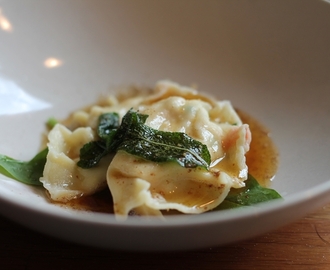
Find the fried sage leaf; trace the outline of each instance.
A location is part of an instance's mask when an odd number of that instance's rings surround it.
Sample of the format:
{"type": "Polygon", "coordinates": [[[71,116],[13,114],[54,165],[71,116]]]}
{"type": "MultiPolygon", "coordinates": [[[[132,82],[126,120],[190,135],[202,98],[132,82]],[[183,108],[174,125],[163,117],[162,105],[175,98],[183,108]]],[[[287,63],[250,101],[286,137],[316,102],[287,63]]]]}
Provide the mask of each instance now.
{"type": "Polygon", "coordinates": [[[119,125],[119,115],[116,113],[108,113],[100,115],[99,119],[99,123],[97,129],[97,133],[100,139],[96,141],[92,141],[84,145],[80,150],[80,159],[77,164],[78,166],[86,169],[91,168],[97,165],[102,158],[109,153],[115,150],[113,146],[114,138],[117,132],[119,125]]]}
{"type": "Polygon", "coordinates": [[[124,116],[121,125],[117,126],[118,115],[114,114],[101,115],[98,128],[99,141],[88,143],[81,150],[78,165],[83,168],[89,168],[95,166],[104,155],[121,150],[151,161],[158,162],[175,161],[182,166],[189,168],[200,166],[208,169],[211,161],[210,155],[207,146],[196,140],[181,132],[167,132],[154,129],[144,124],[149,115],[140,114],[130,109],[124,116]]]}
{"type": "Polygon", "coordinates": [[[147,117],[146,115],[136,113],[130,110],[125,116],[119,129],[118,128],[118,133],[124,133],[118,146],[117,150],[123,150],[131,154],[136,155],[150,161],[158,162],[175,161],[183,167],[190,168],[200,166],[208,169],[211,160],[209,152],[206,146],[198,141],[181,132],[167,132],[154,129],[144,124],[147,117]]]}

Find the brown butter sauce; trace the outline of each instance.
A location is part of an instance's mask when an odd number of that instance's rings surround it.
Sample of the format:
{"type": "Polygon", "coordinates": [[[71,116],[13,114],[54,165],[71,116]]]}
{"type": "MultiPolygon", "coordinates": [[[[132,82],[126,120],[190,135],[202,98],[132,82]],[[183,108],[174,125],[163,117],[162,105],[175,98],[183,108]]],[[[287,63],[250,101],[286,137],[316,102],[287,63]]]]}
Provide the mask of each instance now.
{"type": "Polygon", "coordinates": [[[270,135],[270,131],[263,125],[257,120],[244,112],[236,109],[243,123],[248,124],[250,128],[252,136],[252,140],[250,145],[250,149],[246,155],[246,161],[248,168],[249,173],[257,180],[258,180],[259,184],[266,187],[270,186],[271,182],[274,178],[278,168],[279,160],[279,153],[277,148],[270,135]]]}

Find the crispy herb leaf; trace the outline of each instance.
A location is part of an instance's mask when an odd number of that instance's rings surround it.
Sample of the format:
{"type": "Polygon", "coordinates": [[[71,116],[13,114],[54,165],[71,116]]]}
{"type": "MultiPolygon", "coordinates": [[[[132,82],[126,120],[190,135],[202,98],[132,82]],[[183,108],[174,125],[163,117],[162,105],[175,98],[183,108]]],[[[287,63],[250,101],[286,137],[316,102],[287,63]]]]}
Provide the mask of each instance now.
{"type": "Polygon", "coordinates": [[[156,162],[175,161],[184,167],[192,167],[201,166],[205,168],[209,167],[211,159],[207,146],[193,139],[184,133],[178,132],[165,132],[154,129],[144,124],[148,116],[129,110],[123,118],[120,127],[118,114],[111,114],[101,115],[98,128],[98,132],[100,139],[99,141],[86,144],[81,150],[78,165],[83,168],[90,168],[97,165],[101,158],[107,154],[115,151],[122,150],[145,159],[156,162]]]}
{"type": "Polygon", "coordinates": [[[43,174],[44,167],[46,162],[46,157],[48,153],[48,148],[47,148],[37,154],[34,158],[27,162],[22,161],[14,159],[4,155],[0,155],[0,173],[14,179],[26,184],[35,185],[42,185],[39,179],[43,174]]]}
{"type": "Polygon", "coordinates": [[[106,113],[99,116],[99,122],[97,130],[97,133],[101,140],[90,142],[84,145],[80,150],[80,159],[77,164],[78,166],[86,169],[91,168],[97,165],[101,159],[103,157],[113,150],[113,146],[112,148],[113,138],[116,134],[117,130],[119,126],[119,115],[116,113],[106,113]]]}
{"type": "Polygon", "coordinates": [[[84,145],[80,150],[80,159],[77,163],[78,166],[87,169],[87,168],[91,168],[97,165],[103,156],[104,156],[109,152],[107,152],[105,143],[102,141],[93,141],[84,145]]]}
{"type": "Polygon", "coordinates": [[[123,150],[131,154],[136,155],[145,159],[156,162],[177,161],[181,166],[189,168],[199,166],[201,166],[208,169],[211,160],[209,152],[206,146],[198,141],[181,132],[167,132],[154,129],[144,124],[148,116],[130,110],[125,116],[118,131],[120,138],[120,143],[117,150],[123,150]]]}
{"type": "Polygon", "coordinates": [[[119,115],[116,113],[108,113],[100,115],[99,120],[99,124],[97,130],[98,136],[102,139],[106,141],[112,141],[113,136],[115,135],[116,131],[119,127],[120,123],[119,122],[119,115]]]}
{"type": "Polygon", "coordinates": [[[213,210],[221,210],[235,208],[243,206],[250,206],[259,203],[282,198],[275,190],[267,188],[261,186],[253,176],[249,175],[248,179],[245,182],[246,186],[242,188],[238,189],[231,189],[225,200],[217,207],[213,210]]]}

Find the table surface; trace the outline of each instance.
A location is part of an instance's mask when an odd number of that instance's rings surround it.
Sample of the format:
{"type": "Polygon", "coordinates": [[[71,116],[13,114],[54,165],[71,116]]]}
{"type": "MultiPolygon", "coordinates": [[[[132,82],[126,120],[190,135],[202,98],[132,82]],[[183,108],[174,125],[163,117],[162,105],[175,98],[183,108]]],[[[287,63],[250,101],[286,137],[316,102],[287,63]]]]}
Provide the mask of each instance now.
{"type": "Polygon", "coordinates": [[[317,269],[330,269],[330,204],[329,204],[296,222],[256,238],[230,245],[186,252],[164,253],[137,253],[95,249],[66,242],[51,238],[25,228],[5,218],[0,216],[0,253],[1,269],[134,269],[168,269],[181,267],[185,269],[297,269],[306,269],[310,270],[317,269]]]}

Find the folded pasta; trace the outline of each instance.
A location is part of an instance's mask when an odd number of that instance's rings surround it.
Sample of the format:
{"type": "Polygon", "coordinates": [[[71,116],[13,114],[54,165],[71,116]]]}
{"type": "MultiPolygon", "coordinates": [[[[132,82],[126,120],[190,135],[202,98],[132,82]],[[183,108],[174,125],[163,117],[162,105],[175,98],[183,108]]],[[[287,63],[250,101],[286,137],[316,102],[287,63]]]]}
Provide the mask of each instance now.
{"type": "Polygon", "coordinates": [[[112,96],[86,109],[74,112],[64,124],[58,124],[48,133],[48,146],[49,150],[43,176],[41,181],[53,200],[64,202],[83,196],[90,195],[105,187],[109,187],[113,200],[114,213],[118,219],[125,219],[132,212],[138,215],[162,215],[165,210],[176,210],[183,213],[198,214],[211,210],[221,204],[231,188],[242,188],[248,176],[248,169],[246,162],[245,155],[249,149],[251,138],[249,126],[243,123],[229,101],[218,101],[200,93],[195,89],[181,86],[171,81],[160,81],[155,86],[151,93],[134,95],[123,98],[112,96]],[[95,167],[86,169],[76,165],[80,158],[79,153],[84,145],[98,140],[97,126],[100,115],[108,113],[116,113],[121,121],[127,112],[132,109],[146,116],[144,125],[158,131],[183,133],[207,147],[211,160],[209,167],[205,168],[201,166],[187,167],[181,166],[175,162],[156,162],[127,152],[120,148],[109,155],[105,155],[95,167]]]}

